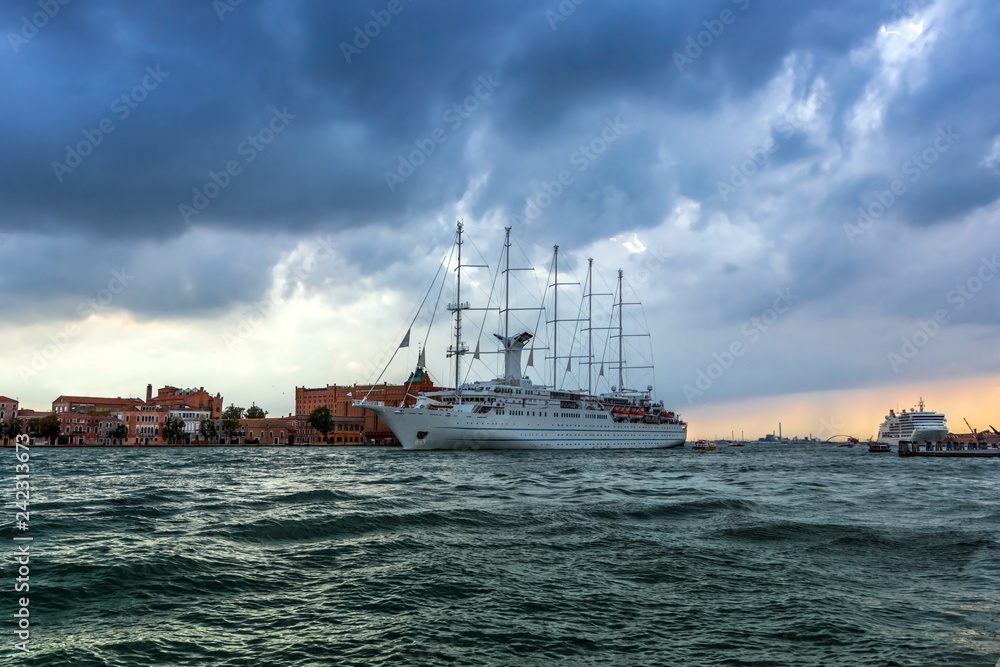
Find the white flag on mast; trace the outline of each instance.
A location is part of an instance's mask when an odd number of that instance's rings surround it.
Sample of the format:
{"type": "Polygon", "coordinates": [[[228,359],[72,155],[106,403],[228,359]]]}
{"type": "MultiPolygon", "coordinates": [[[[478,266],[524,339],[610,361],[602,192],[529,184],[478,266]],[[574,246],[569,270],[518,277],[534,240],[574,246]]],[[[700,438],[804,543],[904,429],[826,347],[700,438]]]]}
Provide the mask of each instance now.
{"type": "Polygon", "coordinates": [[[403,348],[409,346],[410,335],[411,331],[409,328],[399,346],[399,348],[403,348]]]}

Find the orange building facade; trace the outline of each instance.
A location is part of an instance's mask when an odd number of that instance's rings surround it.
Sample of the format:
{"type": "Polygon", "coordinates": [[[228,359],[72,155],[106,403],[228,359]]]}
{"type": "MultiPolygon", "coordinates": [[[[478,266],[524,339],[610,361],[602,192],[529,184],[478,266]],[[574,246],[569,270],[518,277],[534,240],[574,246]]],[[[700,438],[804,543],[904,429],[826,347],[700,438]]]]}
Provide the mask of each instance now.
{"type": "Polygon", "coordinates": [[[16,418],[18,415],[19,402],[15,399],[4,396],[0,396],[0,422],[12,418],[16,418]]]}
{"type": "MultiPolygon", "coordinates": [[[[18,418],[18,414],[19,402],[15,399],[0,395],[0,425],[5,421],[18,418]]],[[[5,446],[9,439],[5,430],[0,438],[5,446]]]]}
{"type": "Polygon", "coordinates": [[[223,405],[223,396],[219,393],[213,396],[202,387],[198,388],[182,389],[171,386],[165,386],[157,390],[156,396],[152,396],[152,385],[148,385],[146,403],[168,408],[189,408],[200,411],[208,411],[213,419],[218,419],[222,417],[223,405]]]}
{"type": "Polygon", "coordinates": [[[368,401],[393,406],[409,406],[415,402],[414,396],[420,392],[436,391],[444,388],[436,385],[425,370],[418,367],[410,376],[405,384],[397,385],[353,385],[349,386],[329,385],[319,388],[296,387],[295,398],[295,414],[305,419],[314,409],[324,406],[330,410],[334,418],[357,418],[363,420],[362,435],[363,440],[380,442],[393,441],[395,437],[385,423],[371,412],[353,405],[355,401],[367,398],[368,401]]]}
{"type": "Polygon", "coordinates": [[[119,414],[120,419],[127,429],[127,444],[144,445],[162,445],[167,444],[163,434],[163,428],[169,415],[168,410],[158,406],[148,405],[140,405],[119,414]]]}
{"type": "MultiPolygon", "coordinates": [[[[246,444],[279,445],[304,445],[324,443],[323,436],[308,424],[307,417],[290,416],[282,418],[274,418],[244,419],[240,420],[241,427],[240,442],[246,444]]],[[[334,418],[333,430],[328,434],[329,444],[360,444],[364,443],[363,422],[361,418],[347,418],[334,418]]]]}
{"type": "Polygon", "coordinates": [[[106,445],[117,444],[121,441],[115,438],[116,429],[122,423],[117,416],[109,413],[89,414],[72,411],[57,414],[60,422],[61,434],[56,441],[61,444],[88,446],[89,445],[106,445]]]}

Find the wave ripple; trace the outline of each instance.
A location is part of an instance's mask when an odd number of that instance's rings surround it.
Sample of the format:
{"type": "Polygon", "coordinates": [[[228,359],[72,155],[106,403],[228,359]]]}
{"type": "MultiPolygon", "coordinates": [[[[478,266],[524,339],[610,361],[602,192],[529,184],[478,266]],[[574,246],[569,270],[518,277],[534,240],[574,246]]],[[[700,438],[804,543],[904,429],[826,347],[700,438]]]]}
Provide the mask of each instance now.
{"type": "Polygon", "coordinates": [[[213,450],[36,450],[33,455],[31,610],[33,665],[276,665],[467,664],[810,665],[994,665],[1000,655],[1000,529],[997,519],[998,461],[905,461],[830,447],[752,446],[708,455],[679,449],[660,452],[492,452],[416,453],[379,449],[213,450]]]}

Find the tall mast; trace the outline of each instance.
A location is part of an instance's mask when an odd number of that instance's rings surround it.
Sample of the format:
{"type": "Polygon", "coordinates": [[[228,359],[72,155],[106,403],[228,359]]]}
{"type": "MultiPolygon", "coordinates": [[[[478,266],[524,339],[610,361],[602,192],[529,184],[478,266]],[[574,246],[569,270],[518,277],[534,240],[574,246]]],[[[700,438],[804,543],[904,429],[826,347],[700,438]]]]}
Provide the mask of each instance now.
{"type": "MultiPolygon", "coordinates": [[[[592,393],[595,389],[593,379],[594,352],[593,347],[593,332],[595,328],[593,324],[593,296],[602,296],[615,297],[614,293],[595,293],[593,283],[593,258],[588,258],[588,269],[586,282],[587,290],[584,295],[587,300],[588,306],[588,311],[587,318],[583,321],[587,321],[588,341],[588,353],[586,356],[586,362],[588,365],[588,393],[592,393]]],[[[603,330],[612,330],[616,328],[612,326],[613,322],[613,316],[606,327],[596,327],[596,329],[603,330]]],[[[612,300],[612,316],[614,303],[612,300]]]]}
{"type": "Polygon", "coordinates": [[[618,322],[617,327],[618,349],[618,373],[619,391],[625,391],[624,381],[624,368],[635,369],[652,368],[652,364],[646,365],[634,365],[626,366],[624,355],[624,339],[626,336],[631,337],[649,337],[650,333],[624,334],[624,305],[635,306],[641,305],[638,301],[625,303],[624,296],[623,272],[620,268],[618,271],[618,278],[617,291],[618,299],[613,306],[617,306],[618,314],[618,322]]]}
{"type": "Polygon", "coordinates": [[[507,338],[510,336],[509,323],[509,314],[510,310],[509,305],[510,281],[510,235],[511,227],[507,226],[505,229],[505,293],[504,319],[504,337],[507,338]]]}
{"type": "Polygon", "coordinates": [[[592,376],[593,354],[593,332],[592,314],[593,310],[592,301],[593,296],[592,273],[593,258],[588,258],[588,269],[587,278],[588,292],[587,296],[588,300],[588,386],[588,394],[592,394],[592,376]]]}
{"type": "Polygon", "coordinates": [[[620,268],[618,271],[618,286],[617,286],[619,298],[618,307],[619,312],[618,331],[618,383],[619,391],[624,391],[623,374],[624,361],[623,354],[623,295],[622,286],[623,272],[620,268]]]}
{"type": "Polygon", "coordinates": [[[558,375],[558,348],[557,339],[559,318],[558,317],[558,289],[559,285],[558,274],[558,245],[554,245],[554,259],[553,257],[554,266],[553,270],[554,274],[553,314],[553,376],[552,385],[553,389],[557,389],[558,375]]]}
{"type": "Polygon", "coordinates": [[[462,309],[461,294],[462,244],[463,222],[457,222],[457,258],[458,264],[456,270],[456,307],[455,312],[456,316],[455,329],[456,338],[455,343],[456,356],[455,357],[455,382],[456,394],[460,385],[460,375],[461,367],[460,363],[461,355],[461,315],[462,309]]]}
{"type": "MultiPolygon", "coordinates": [[[[529,337],[520,342],[517,341],[522,338],[521,334],[512,336],[512,332],[510,324],[510,315],[511,311],[539,310],[544,311],[544,307],[510,307],[510,275],[512,271],[534,271],[531,267],[510,268],[511,234],[512,227],[505,227],[504,258],[504,275],[505,287],[504,306],[501,310],[503,314],[503,336],[497,335],[503,344],[505,357],[505,377],[510,377],[522,379],[520,364],[520,350],[527,341],[534,337],[534,333],[524,332],[529,337]],[[516,365],[508,365],[514,357],[509,355],[516,353],[516,365]],[[507,372],[516,369],[516,372],[507,372]]],[[[533,358],[529,352],[529,364],[533,365],[533,358]]],[[[515,321],[515,327],[519,326],[515,321]]]]}
{"type": "Polygon", "coordinates": [[[461,333],[462,322],[461,311],[469,308],[469,304],[461,302],[461,280],[462,258],[462,244],[463,224],[460,220],[457,224],[457,238],[456,301],[447,307],[455,313],[455,343],[449,352],[455,356],[455,390],[458,395],[461,379],[461,356],[465,351],[462,346],[461,333]]]}
{"type": "Polygon", "coordinates": [[[554,244],[553,271],[554,280],[551,286],[554,290],[553,297],[553,318],[551,321],[553,325],[552,344],[553,376],[553,387],[555,390],[559,374],[559,358],[567,358],[566,372],[570,371],[570,361],[574,356],[571,349],[564,355],[558,355],[558,327],[560,322],[583,322],[583,318],[578,318],[567,320],[560,320],[558,312],[558,295],[560,287],[575,285],[580,285],[576,282],[560,282],[558,270],[558,254],[559,246],[554,244]]]}

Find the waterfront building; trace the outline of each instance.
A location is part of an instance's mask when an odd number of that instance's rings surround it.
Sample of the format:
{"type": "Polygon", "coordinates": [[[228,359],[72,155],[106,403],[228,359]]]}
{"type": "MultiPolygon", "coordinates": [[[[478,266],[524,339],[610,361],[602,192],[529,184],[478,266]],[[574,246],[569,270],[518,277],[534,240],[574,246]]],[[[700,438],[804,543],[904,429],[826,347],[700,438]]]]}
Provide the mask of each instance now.
{"type": "Polygon", "coordinates": [[[37,411],[27,408],[20,408],[18,411],[18,417],[24,421],[24,432],[29,436],[31,445],[40,444],[47,444],[47,440],[39,436],[32,425],[35,419],[41,419],[53,415],[53,412],[47,412],[37,411]]]}
{"type": "Polygon", "coordinates": [[[991,430],[972,433],[949,433],[944,440],[944,445],[957,446],[962,449],[976,448],[977,444],[987,447],[996,447],[1000,446],[1000,433],[991,430]]]}
{"type": "MultiPolygon", "coordinates": [[[[2,429],[4,422],[18,417],[18,409],[19,405],[17,400],[6,396],[0,395],[0,429],[2,429]]],[[[9,439],[4,428],[0,440],[6,445],[9,439]]]]}
{"type": "MultiPolygon", "coordinates": [[[[309,424],[307,416],[293,416],[283,417],[247,418],[240,420],[242,430],[240,442],[247,444],[280,445],[304,445],[324,443],[323,436],[309,424]]],[[[347,445],[364,443],[363,424],[364,420],[360,417],[336,417],[333,421],[333,428],[328,435],[330,444],[343,444],[347,445]]]]}
{"type": "Polygon", "coordinates": [[[117,398],[61,395],[52,402],[52,412],[58,414],[73,412],[80,413],[97,412],[114,413],[133,408],[143,403],[142,399],[115,397],[117,398]]]}
{"type": "Polygon", "coordinates": [[[20,408],[18,412],[18,417],[22,419],[27,423],[30,419],[46,417],[56,413],[49,411],[38,411],[27,408],[20,408]]]}
{"type": "Polygon", "coordinates": [[[60,444],[86,446],[115,444],[118,442],[114,436],[117,427],[122,423],[117,416],[109,413],[81,413],[73,411],[57,413],[60,422],[61,434],[56,440],[60,444]]]}
{"type": "Polygon", "coordinates": [[[6,396],[0,395],[0,422],[12,418],[16,418],[18,415],[18,410],[19,404],[17,400],[6,396]]]}
{"type": "Polygon", "coordinates": [[[118,418],[127,427],[127,444],[142,445],[162,445],[167,444],[162,431],[164,423],[169,416],[169,411],[159,406],[142,404],[122,411],[118,414],[118,418]]]}
{"type": "MultiPolygon", "coordinates": [[[[334,418],[350,418],[362,420],[361,440],[381,442],[396,439],[387,425],[372,412],[356,406],[353,403],[366,397],[369,403],[394,406],[409,406],[414,404],[416,395],[421,392],[430,392],[445,389],[435,384],[425,369],[418,367],[410,375],[405,383],[398,385],[390,385],[386,383],[379,385],[329,385],[319,388],[295,387],[295,414],[301,417],[307,417],[315,408],[323,406],[328,408],[334,418]]],[[[331,432],[331,439],[338,436],[331,432]]]]}
{"type": "Polygon", "coordinates": [[[156,396],[152,396],[152,385],[147,385],[146,404],[153,404],[167,408],[171,407],[176,409],[188,408],[200,411],[207,411],[212,419],[218,419],[222,417],[223,405],[223,396],[219,393],[213,396],[202,387],[183,389],[171,386],[165,386],[157,390],[156,396]]]}
{"type": "Polygon", "coordinates": [[[248,444],[294,444],[297,440],[298,420],[291,418],[266,418],[249,418],[240,420],[245,439],[244,442],[248,444]]]}
{"type": "Polygon", "coordinates": [[[168,409],[167,414],[169,418],[174,418],[181,419],[184,423],[184,439],[191,442],[196,442],[203,439],[200,430],[202,420],[212,419],[211,411],[207,410],[197,410],[189,406],[176,406],[175,409],[168,409]]]}

